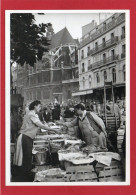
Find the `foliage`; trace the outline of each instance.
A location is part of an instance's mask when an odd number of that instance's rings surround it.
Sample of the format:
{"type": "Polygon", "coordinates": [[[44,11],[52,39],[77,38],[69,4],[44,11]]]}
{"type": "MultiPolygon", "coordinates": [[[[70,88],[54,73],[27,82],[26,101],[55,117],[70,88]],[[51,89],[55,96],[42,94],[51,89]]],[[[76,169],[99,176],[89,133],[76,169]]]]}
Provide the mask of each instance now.
{"type": "Polygon", "coordinates": [[[46,24],[42,24],[44,23],[37,25],[35,22],[35,18],[33,14],[29,13],[12,13],[11,16],[11,30],[10,28],[11,36],[11,60],[12,62],[16,62],[22,65],[23,67],[24,63],[30,64],[28,65],[33,66],[36,61],[37,60],[41,60],[43,55],[43,52],[47,52],[48,50],[49,43],[46,37],[45,36],[48,26],[52,25],[50,23],[46,24]]]}

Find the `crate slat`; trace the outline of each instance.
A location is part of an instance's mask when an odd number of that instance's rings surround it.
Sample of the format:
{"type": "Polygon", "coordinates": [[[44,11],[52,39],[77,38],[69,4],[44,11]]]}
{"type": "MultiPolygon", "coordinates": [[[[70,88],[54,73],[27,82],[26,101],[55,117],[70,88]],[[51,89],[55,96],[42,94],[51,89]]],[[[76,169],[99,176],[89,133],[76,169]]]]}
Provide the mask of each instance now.
{"type": "Polygon", "coordinates": [[[66,168],[66,171],[70,172],[79,171],[83,171],[86,172],[84,171],[89,172],[94,171],[94,169],[92,165],[88,166],[82,165],[84,166],[79,165],[81,166],[70,166],[66,168]]]}
{"type": "Polygon", "coordinates": [[[103,178],[99,178],[99,182],[113,182],[124,181],[122,176],[113,176],[111,177],[103,178]]]}
{"type": "Polygon", "coordinates": [[[122,170],[121,169],[117,169],[113,170],[115,169],[111,170],[112,169],[108,170],[100,171],[99,176],[99,178],[104,177],[111,176],[109,177],[114,176],[116,175],[117,176],[122,174],[122,170]]]}

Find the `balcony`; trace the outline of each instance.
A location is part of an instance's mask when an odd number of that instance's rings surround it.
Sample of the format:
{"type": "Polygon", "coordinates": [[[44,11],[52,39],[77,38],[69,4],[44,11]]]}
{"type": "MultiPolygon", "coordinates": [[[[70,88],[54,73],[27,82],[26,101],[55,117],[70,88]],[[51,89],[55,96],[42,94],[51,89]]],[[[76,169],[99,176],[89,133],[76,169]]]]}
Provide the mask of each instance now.
{"type": "Polygon", "coordinates": [[[125,38],[125,34],[122,34],[121,36],[121,40],[125,38]]]}
{"type": "Polygon", "coordinates": [[[111,56],[102,60],[99,61],[92,64],[92,69],[95,69],[101,66],[108,64],[113,63],[119,59],[119,55],[115,55],[111,56]]]}
{"type": "MultiPolygon", "coordinates": [[[[89,43],[89,42],[94,40],[98,38],[100,36],[101,36],[108,31],[114,28],[119,24],[124,21],[125,21],[125,14],[123,13],[117,18],[116,18],[112,21],[108,23],[104,26],[96,30],[97,31],[92,34],[90,33],[92,32],[90,32],[82,38],[80,44],[80,48],[84,46],[89,43]]],[[[101,27],[101,24],[100,25],[101,27]]]]}
{"type": "Polygon", "coordinates": [[[88,70],[91,70],[92,69],[92,65],[91,63],[88,67],[88,70]]]}
{"type": "Polygon", "coordinates": [[[126,54],[125,56],[125,53],[122,53],[121,55],[121,59],[125,58],[126,54]]]}
{"type": "Polygon", "coordinates": [[[117,44],[118,41],[118,37],[117,36],[107,41],[102,43],[103,44],[98,45],[96,49],[95,47],[94,49],[90,51],[91,55],[94,55],[101,51],[102,51],[116,44],[117,44]]]}
{"type": "Polygon", "coordinates": [[[90,56],[91,55],[91,51],[88,51],[87,54],[87,56],[90,56]]]}

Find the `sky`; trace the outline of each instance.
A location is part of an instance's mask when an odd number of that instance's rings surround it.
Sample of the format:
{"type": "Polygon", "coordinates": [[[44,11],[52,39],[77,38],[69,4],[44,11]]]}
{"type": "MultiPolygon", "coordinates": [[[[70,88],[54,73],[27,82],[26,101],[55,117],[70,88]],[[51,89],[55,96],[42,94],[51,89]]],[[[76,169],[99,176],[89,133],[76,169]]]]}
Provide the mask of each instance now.
{"type": "Polygon", "coordinates": [[[82,26],[83,26],[92,22],[92,20],[95,20],[99,25],[100,20],[104,20],[112,15],[114,13],[109,13],[105,12],[105,13],[69,13],[45,13],[45,15],[34,14],[35,16],[36,22],[37,24],[44,23],[51,23],[53,27],[55,33],[56,33],[61,30],[65,27],[67,27],[68,30],[74,39],[80,39],[82,36],[82,26]]]}

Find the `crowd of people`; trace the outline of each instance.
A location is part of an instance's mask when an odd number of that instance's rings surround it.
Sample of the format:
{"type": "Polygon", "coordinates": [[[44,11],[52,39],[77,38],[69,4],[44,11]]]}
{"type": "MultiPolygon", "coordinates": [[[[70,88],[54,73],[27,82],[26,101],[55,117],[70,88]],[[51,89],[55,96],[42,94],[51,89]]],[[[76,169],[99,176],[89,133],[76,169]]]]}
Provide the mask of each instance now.
{"type": "MultiPolygon", "coordinates": [[[[86,145],[93,145],[98,147],[102,149],[107,149],[107,134],[104,122],[98,114],[94,112],[94,108],[93,105],[84,105],[82,102],[76,105],[68,106],[61,106],[57,103],[54,104],[54,106],[43,106],[40,101],[37,100],[32,102],[29,106],[27,105],[23,111],[20,107],[16,108],[12,108],[11,113],[11,142],[16,142],[16,151],[14,157],[14,165],[21,166],[23,176],[28,178],[32,176],[30,176],[30,171],[32,168],[32,154],[33,140],[40,129],[44,129],[52,133],[62,133],[57,130],[51,128],[48,124],[48,122],[54,122],[58,125],[61,125],[68,128],[69,127],[78,126],[78,138],[84,141],[86,145]],[[66,122],[65,118],[71,118],[71,122],[66,122]]],[[[107,112],[114,112],[115,110],[120,118],[120,110],[116,104],[114,111],[113,110],[113,104],[111,103],[107,105],[107,112]]]]}
{"type": "MultiPolygon", "coordinates": [[[[57,103],[51,103],[47,105],[41,105],[41,108],[39,112],[37,112],[38,115],[41,122],[43,123],[54,122],[58,120],[62,120],[65,118],[73,118],[75,114],[75,108],[74,110],[75,105],[73,104],[64,106],[57,103]]],[[[29,106],[27,103],[24,107],[22,106],[17,107],[15,106],[11,108],[11,142],[14,143],[15,141],[22,124],[24,116],[28,114],[30,110],[29,111],[29,106]]],[[[125,116],[125,108],[120,102],[122,101],[117,101],[117,102],[113,107],[113,103],[112,101],[108,101],[106,105],[106,113],[115,113],[115,115],[119,118],[120,122],[122,122],[123,124],[122,117],[123,116],[125,116]]],[[[101,112],[96,111],[95,106],[96,105],[90,104],[84,104],[86,112],[87,111],[92,111],[102,118],[102,117],[104,114],[104,107],[101,112]]]]}

